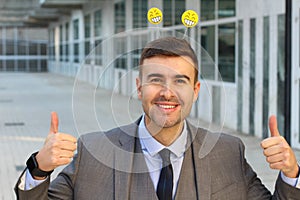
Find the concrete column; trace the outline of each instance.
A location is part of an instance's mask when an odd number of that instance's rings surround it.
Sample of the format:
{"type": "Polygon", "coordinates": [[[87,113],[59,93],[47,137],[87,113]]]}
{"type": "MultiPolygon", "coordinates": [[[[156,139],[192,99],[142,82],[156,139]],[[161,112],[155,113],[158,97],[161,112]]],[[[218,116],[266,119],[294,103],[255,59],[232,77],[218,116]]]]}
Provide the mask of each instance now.
{"type": "Polygon", "coordinates": [[[271,16],[270,17],[270,54],[269,59],[270,57],[269,80],[269,113],[272,114],[276,114],[277,112],[277,66],[277,62],[278,46],[277,48],[278,40],[278,24],[277,15],[273,15],[271,16]]]}
{"type": "Polygon", "coordinates": [[[255,100],[254,121],[255,119],[254,126],[254,131],[255,129],[254,135],[260,138],[262,137],[262,132],[265,127],[262,127],[262,123],[263,119],[262,120],[263,108],[263,103],[262,105],[263,99],[263,93],[262,95],[263,89],[263,17],[259,17],[257,18],[256,19],[256,33],[255,40],[256,38],[255,45],[256,48],[255,51],[255,100]]]}
{"type": "Polygon", "coordinates": [[[131,30],[133,26],[132,20],[133,18],[133,0],[126,0],[125,3],[125,15],[126,19],[125,24],[126,22],[125,26],[125,30],[131,30]]]}
{"type": "Polygon", "coordinates": [[[299,31],[300,21],[299,17],[300,11],[299,12],[300,5],[300,1],[293,1],[292,12],[292,67],[292,81],[291,83],[292,87],[291,102],[292,100],[291,111],[291,143],[293,147],[296,147],[300,149],[300,115],[300,61],[299,54],[300,56],[299,38],[300,36],[299,31]]]}
{"type": "Polygon", "coordinates": [[[250,19],[246,17],[243,21],[243,70],[243,98],[242,103],[243,101],[243,106],[242,110],[243,110],[242,114],[243,120],[242,128],[242,132],[247,133],[249,132],[249,105],[250,101],[249,103],[250,96],[249,98],[250,82],[250,78],[249,80],[250,74],[250,25],[250,19]]]}

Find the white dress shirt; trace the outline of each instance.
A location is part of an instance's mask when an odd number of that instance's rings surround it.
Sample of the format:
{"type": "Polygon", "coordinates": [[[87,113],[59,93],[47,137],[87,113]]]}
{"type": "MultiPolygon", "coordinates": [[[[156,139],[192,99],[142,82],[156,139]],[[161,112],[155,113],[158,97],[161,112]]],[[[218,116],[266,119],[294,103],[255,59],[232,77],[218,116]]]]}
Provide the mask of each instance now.
{"type": "Polygon", "coordinates": [[[151,178],[155,189],[156,190],[158,183],[162,166],[162,160],[159,154],[160,151],[165,148],[171,151],[170,158],[173,170],[173,199],[176,193],[178,182],[183,161],[185,151],[187,142],[187,134],[186,123],[184,123],[184,127],[182,132],[178,138],[171,145],[167,147],[163,145],[153,138],[146,128],[145,124],[144,117],[143,117],[139,125],[138,134],[140,141],[141,146],[149,172],[151,178]]]}

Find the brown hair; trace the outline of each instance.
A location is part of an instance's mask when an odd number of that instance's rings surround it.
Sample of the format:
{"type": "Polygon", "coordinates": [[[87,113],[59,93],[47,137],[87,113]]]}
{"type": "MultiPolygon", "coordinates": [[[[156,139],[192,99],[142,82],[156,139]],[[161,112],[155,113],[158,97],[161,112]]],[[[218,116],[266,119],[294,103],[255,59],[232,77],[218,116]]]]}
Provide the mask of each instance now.
{"type": "Polygon", "coordinates": [[[177,38],[175,37],[164,37],[166,38],[162,38],[154,40],[148,43],[144,48],[141,54],[140,61],[140,74],[141,72],[141,66],[142,66],[145,59],[150,58],[156,56],[172,56],[176,57],[181,56],[187,56],[191,58],[194,63],[195,71],[194,83],[198,82],[198,60],[196,55],[194,51],[190,45],[186,40],[177,38]]]}

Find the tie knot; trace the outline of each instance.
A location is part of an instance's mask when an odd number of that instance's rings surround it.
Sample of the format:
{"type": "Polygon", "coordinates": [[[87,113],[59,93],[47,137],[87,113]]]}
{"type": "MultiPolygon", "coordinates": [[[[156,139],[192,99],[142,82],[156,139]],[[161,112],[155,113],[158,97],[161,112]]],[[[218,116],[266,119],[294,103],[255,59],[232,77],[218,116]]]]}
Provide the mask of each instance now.
{"type": "Polygon", "coordinates": [[[170,160],[170,152],[171,154],[170,150],[166,149],[164,149],[159,152],[159,153],[163,161],[163,166],[166,166],[170,164],[171,163],[170,160]]]}

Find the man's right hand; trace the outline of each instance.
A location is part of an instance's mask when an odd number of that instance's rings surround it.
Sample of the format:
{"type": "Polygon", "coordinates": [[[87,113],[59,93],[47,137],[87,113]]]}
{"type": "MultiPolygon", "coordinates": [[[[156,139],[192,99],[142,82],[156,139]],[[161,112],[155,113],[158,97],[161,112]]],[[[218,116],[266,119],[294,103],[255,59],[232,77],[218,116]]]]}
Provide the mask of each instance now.
{"type": "MultiPolygon", "coordinates": [[[[36,154],[36,159],[38,163],[39,169],[45,171],[51,171],[55,169],[56,167],[70,163],[72,159],[74,156],[74,151],[75,151],[77,147],[76,145],[77,139],[71,135],[63,133],[58,132],[58,117],[56,112],[52,112],[51,114],[51,118],[50,131],[45,141],[44,145],[37,155],[36,154]]],[[[45,178],[39,177],[33,177],[36,179],[43,179],[45,178]]]]}

